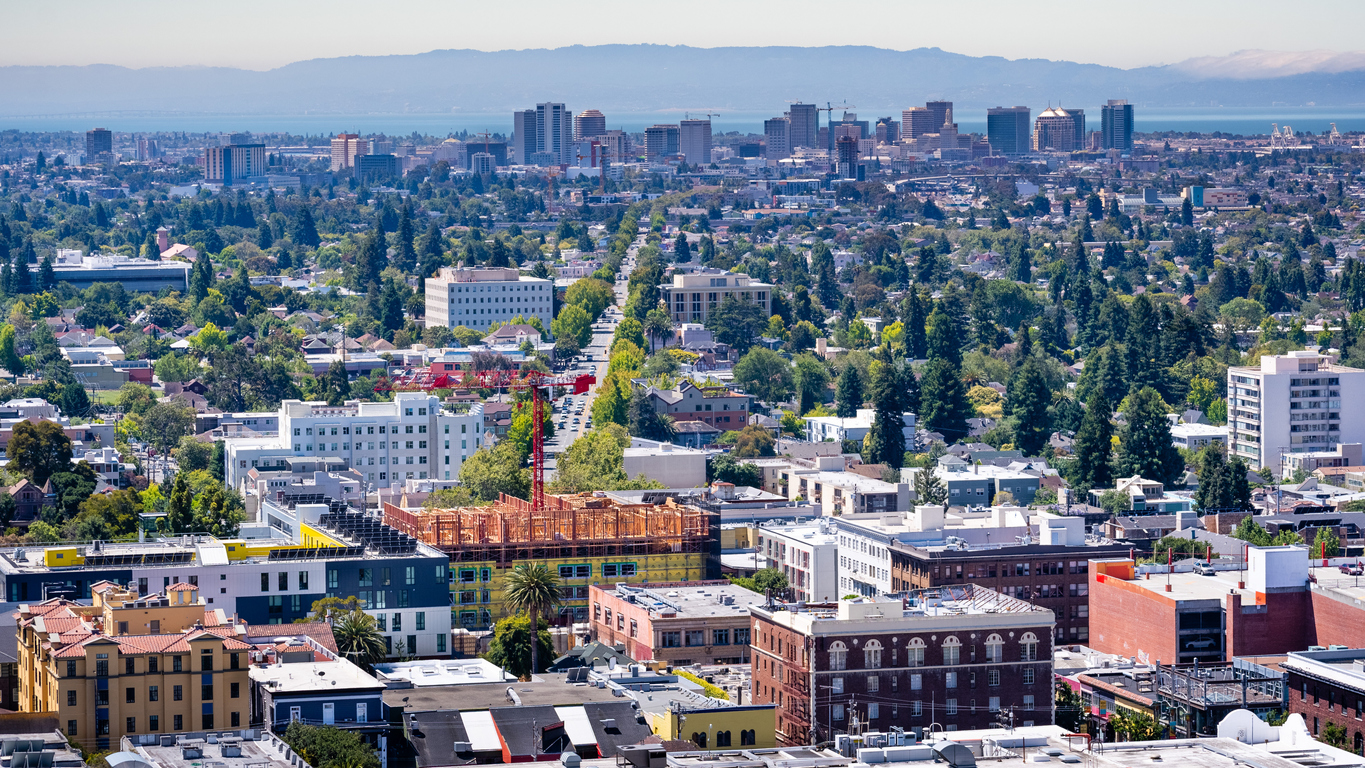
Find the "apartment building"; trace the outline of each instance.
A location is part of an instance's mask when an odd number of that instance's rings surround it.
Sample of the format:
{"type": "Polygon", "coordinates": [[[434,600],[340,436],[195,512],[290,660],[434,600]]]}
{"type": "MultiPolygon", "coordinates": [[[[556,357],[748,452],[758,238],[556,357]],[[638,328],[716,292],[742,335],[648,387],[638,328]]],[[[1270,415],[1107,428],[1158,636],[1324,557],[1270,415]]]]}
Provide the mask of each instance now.
{"type": "Polygon", "coordinates": [[[1337,365],[1328,355],[1306,350],[1276,356],[1261,356],[1260,366],[1232,367],[1228,369],[1228,425],[1230,450],[1254,468],[1281,466],[1281,454],[1331,451],[1336,444],[1365,442],[1365,420],[1343,418],[1342,404],[1365,402],[1365,370],[1337,365]]]}
{"type": "Polygon", "coordinates": [[[107,751],[125,736],[243,728],[249,724],[249,650],[245,627],[223,611],[207,608],[195,586],[177,582],[160,594],[142,595],[103,581],[92,590],[92,607],[57,598],[21,607],[17,616],[21,711],[54,716],[70,740],[92,751],[107,751]]]}
{"type": "Polygon", "coordinates": [[[680,154],[680,130],[678,125],[664,124],[656,124],[646,129],[645,134],[647,160],[654,161],[680,154]]]}
{"type": "Polygon", "coordinates": [[[205,151],[204,180],[229,184],[254,176],[264,175],[266,166],[264,144],[251,144],[241,145],[236,144],[227,146],[208,147],[205,151]]]}
{"type": "Polygon", "coordinates": [[[450,612],[449,557],[397,532],[368,514],[350,510],[316,494],[263,500],[257,522],[242,527],[252,538],[220,539],[209,537],[142,542],[31,546],[0,550],[0,579],[11,602],[38,601],[55,595],[86,599],[100,582],[128,585],[142,598],[181,583],[201,591],[206,609],[223,611],[253,625],[287,624],[309,616],[314,602],[325,597],[358,596],[362,609],[377,621],[390,655],[436,657],[449,655],[450,612]]]}
{"type": "Polygon", "coordinates": [[[674,274],[672,283],[659,286],[662,300],[669,309],[676,323],[704,323],[709,315],[727,298],[732,296],[740,300],[756,304],[762,311],[764,318],[771,315],[770,305],[772,285],[758,281],[743,273],[732,273],[715,269],[700,269],[690,272],[674,274]]]}
{"type": "Polygon", "coordinates": [[[331,170],[334,172],[353,168],[357,157],[369,154],[370,149],[368,140],[362,138],[357,134],[342,133],[331,139],[331,170]]]}
{"type": "Polygon", "coordinates": [[[885,732],[896,726],[922,735],[934,724],[947,731],[988,727],[997,721],[1001,708],[1014,707],[1017,724],[1052,723],[1052,638],[1054,618],[1050,610],[973,585],[920,591],[903,598],[845,601],[773,608],[753,607],[752,691],[755,704],[771,703],[777,706],[777,739],[780,745],[805,745],[859,729],[885,732]]]}
{"type": "Polygon", "coordinates": [[[1287,713],[1301,715],[1312,733],[1317,736],[1327,724],[1333,724],[1346,732],[1349,748],[1359,754],[1365,747],[1365,727],[1361,724],[1365,715],[1365,650],[1334,646],[1330,649],[1322,648],[1291,652],[1280,666],[1286,673],[1287,713]]]}
{"type": "Polygon", "coordinates": [[[793,146],[792,141],[792,120],[786,117],[769,119],[764,121],[765,151],[765,156],[770,163],[785,159],[791,156],[793,146]]]}
{"type": "Polygon", "coordinates": [[[572,163],[573,116],[563,103],[547,103],[539,103],[534,109],[514,111],[513,146],[514,162],[530,165],[559,165],[572,163]]]}
{"type": "Polygon", "coordinates": [[[536,316],[547,329],[553,320],[553,280],[524,276],[512,268],[466,268],[442,267],[437,275],[425,280],[426,324],[450,327],[464,326],[479,331],[487,331],[492,323],[509,323],[519,315],[528,320],[536,316]]]}
{"type": "Polygon", "coordinates": [[[891,483],[845,471],[843,456],[818,457],[809,463],[789,463],[777,470],[777,487],[791,500],[803,499],[820,508],[822,514],[831,516],[866,513],[880,514],[909,511],[910,505],[910,485],[906,483],[891,483]]]}
{"type": "MultiPolygon", "coordinates": [[[[806,424],[806,439],[811,442],[820,442],[829,441],[836,442],[851,441],[860,444],[872,427],[875,419],[875,409],[860,409],[856,410],[855,416],[846,418],[835,416],[808,416],[803,419],[806,424]]],[[[907,450],[913,450],[915,445],[916,415],[911,412],[906,412],[902,415],[903,425],[902,432],[906,442],[907,450]]]]}
{"type": "Polygon", "coordinates": [[[723,431],[736,431],[744,429],[748,422],[748,414],[752,405],[752,398],[748,395],[738,393],[725,386],[699,386],[690,380],[684,380],[671,389],[661,389],[654,386],[646,379],[634,379],[632,385],[643,391],[658,413],[669,416],[678,422],[699,421],[723,431]]]}
{"type": "Polygon", "coordinates": [[[758,553],[766,557],[771,567],[781,570],[787,577],[792,600],[808,602],[836,600],[842,593],[838,591],[839,536],[831,518],[820,517],[813,521],[790,523],[769,522],[760,525],[755,534],[755,545],[758,553]]]}
{"type": "Polygon", "coordinates": [[[680,151],[689,165],[707,165],[711,164],[712,136],[712,128],[710,119],[688,119],[680,122],[680,151]]]}
{"type": "Polygon", "coordinates": [[[228,486],[241,491],[251,468],[274,471],[286,470],[289,457],[309,457],[335,459],[360,473],[367,485],[385,486],[395,481],[410,479],[457,480],[463,460],[480,448],[483,431],[483,408],[481,404],[444,405],[438,397],[421,392],[399,392],[392,401],[372,403],[353,401],[335,407],[319,401],[283,400],[278,411],[279,435],[265,438],[225,438],[226,465],[224,478],[228,486]]]}
{"type": "Polygon", "coordinates": [[[637,661],[680,667],[695,664],[747,664],[750,656],[750,606],[762,605],[766,597],[723,580],[640,584],[590,585],[589,598],[592,608],[590,628],[593,639],[610,646],[625,645],[627,656],[637,661]]]}

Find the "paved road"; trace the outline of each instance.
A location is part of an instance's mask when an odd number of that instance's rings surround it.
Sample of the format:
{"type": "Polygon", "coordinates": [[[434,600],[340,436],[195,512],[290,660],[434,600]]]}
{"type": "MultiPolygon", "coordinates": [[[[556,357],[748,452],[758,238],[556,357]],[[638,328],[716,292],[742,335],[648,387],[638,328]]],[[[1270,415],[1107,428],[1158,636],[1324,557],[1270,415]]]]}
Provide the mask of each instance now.
{"type": "Polygon", "coordinates": [[[626,303],[628,277],[634,266],[636,251],[645,244],[646,229],[637,238],[630,248],[621,269],[621,278],[615,284],[616,306],[608,309],[594,326],[592,341],[582,352],[578,359],[597,380],[587,395],[578,395],[556,401],[554,419],[556,432],[554,437],[546,441],[545,448],[548,457],[546,463],[546,481],[553,477],[556,461],[553,457],[565,451],[570,444],[588,430],[588,424],[592,411],[592,403],[606,372],[608,364],[608,351],[617,325],[622,317],[620,309],[626,303]],[[592,357],[592,363],[585,362],[587,355],[592,357]],[[573,423],[574,418],[579,418],[578,424],[573,423]],[[559,424],[564,424],[565,428],[561,430],[559,424]]]}

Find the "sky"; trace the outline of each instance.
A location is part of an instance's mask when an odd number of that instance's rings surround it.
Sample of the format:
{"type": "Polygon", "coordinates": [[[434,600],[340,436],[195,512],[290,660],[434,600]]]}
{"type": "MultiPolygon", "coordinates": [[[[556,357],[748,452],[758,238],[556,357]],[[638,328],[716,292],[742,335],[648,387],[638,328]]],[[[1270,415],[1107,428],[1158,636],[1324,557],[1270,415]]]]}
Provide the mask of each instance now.
{"type": "Polygon", "coordinates": [[[263,70],[300,60],[341,56],[411,54],[451,48],[490,50],[561,47],[575,44],[648,43],[709,47],[768,45],[865,45],[901,50],[932,46],[967,55],[1064,60],[1126,68],[1174,63],[1197,57],[1225,56],[1244,49],[1353,51],[1362,48],[1357,31],[1365,25],[1365,3],[1358,0],[1318,0],[1306,14],[1279,0],[1151,0],[1137,4],[1098,0],[705,0],[600,0],[590,3],[544,0],[238,0],[229,3],[179,0],[42,0],[8,0],[0,14],[5,30],[0,65],[226,66],[263,70]]]}

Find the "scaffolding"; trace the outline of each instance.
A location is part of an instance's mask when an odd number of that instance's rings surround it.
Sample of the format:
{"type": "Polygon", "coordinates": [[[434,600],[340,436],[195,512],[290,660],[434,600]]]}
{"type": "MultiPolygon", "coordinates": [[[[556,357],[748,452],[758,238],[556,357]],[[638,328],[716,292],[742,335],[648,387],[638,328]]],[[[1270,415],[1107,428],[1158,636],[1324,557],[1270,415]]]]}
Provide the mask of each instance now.
{"type": "Polygon", "coordinates": [[[546,495],[543,509],[536,511],[531,503],[505,494],[491,506],[448,509],[409,509],[385,502],[383,512],[386,524],[450,555],[452,562],[496,562],[501,568],[525,561],[597,557],[708,553],[714,548],[718,527],[715,513],[669,500],[662,504],[625,504],[590,493],[575,495],[546,495]]]}

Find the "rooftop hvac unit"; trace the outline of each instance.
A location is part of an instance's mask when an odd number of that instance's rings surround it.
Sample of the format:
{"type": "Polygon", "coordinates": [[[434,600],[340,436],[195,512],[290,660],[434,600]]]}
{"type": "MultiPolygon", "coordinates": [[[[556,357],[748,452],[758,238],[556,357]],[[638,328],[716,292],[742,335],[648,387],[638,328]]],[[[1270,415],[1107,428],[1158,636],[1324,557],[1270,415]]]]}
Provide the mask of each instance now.
{"type": "Polygon", "coordinates": [[[466,754],[472,752],[472,742],[457,741],[452,744],[455,754],[466,754]]]}

